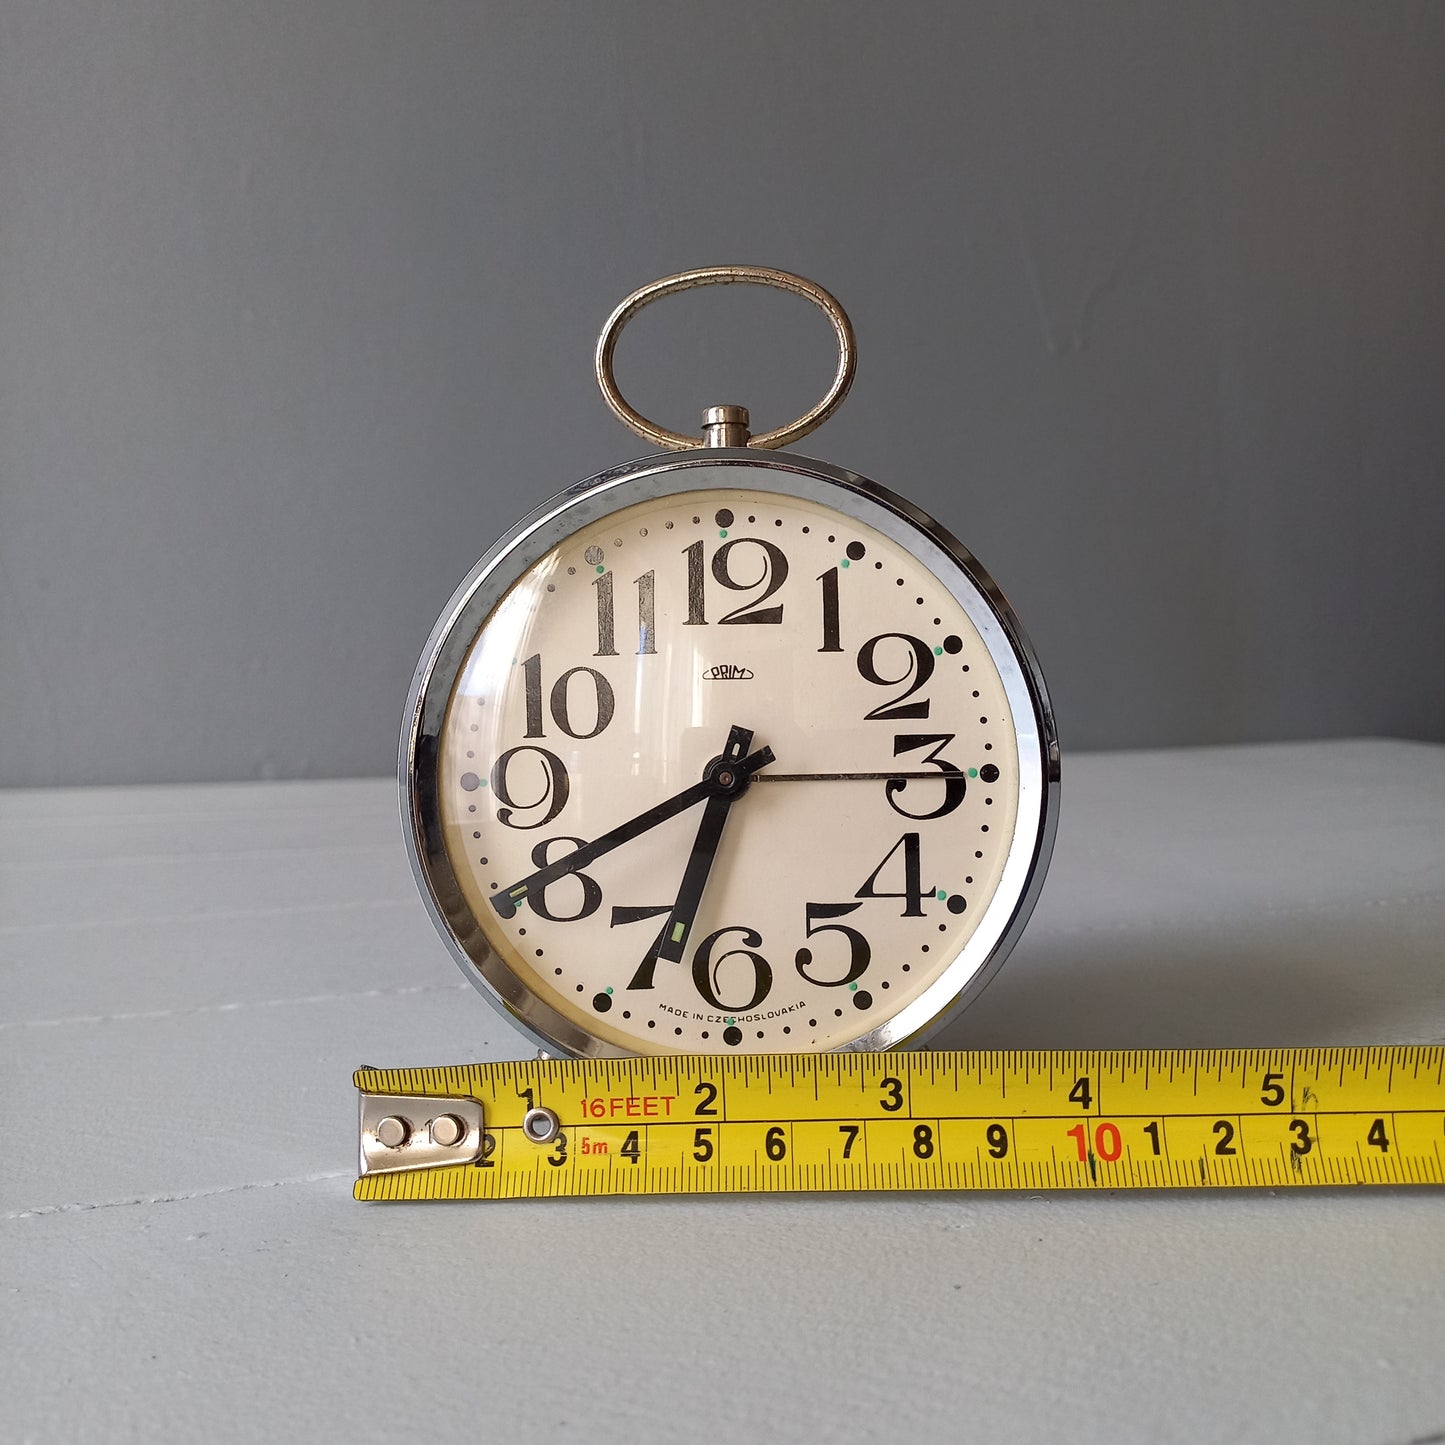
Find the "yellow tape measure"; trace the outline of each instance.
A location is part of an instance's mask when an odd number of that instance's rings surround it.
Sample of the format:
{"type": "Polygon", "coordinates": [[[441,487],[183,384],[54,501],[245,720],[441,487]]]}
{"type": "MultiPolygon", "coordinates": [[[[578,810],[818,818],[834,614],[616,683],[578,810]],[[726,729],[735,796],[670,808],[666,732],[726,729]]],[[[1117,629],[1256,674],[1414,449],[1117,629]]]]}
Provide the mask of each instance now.
{"type": "Polygon", "coordinates": [[[1445,1047],[1256,1050],[940,1052],[510,1062],[447,1068],[356,1071],[361,1098],[361,1172],[355,1198],[405,1200],[840,1190],[1032,1190],[1445,1183],[1445,1047]]]}

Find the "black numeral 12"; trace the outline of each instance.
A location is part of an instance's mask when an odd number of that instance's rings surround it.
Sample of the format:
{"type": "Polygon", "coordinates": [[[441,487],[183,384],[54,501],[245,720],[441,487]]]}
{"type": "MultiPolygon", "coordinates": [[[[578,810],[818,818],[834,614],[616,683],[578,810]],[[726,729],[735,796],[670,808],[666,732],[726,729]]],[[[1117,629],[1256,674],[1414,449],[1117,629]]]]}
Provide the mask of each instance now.
{"type": "MultiPolygon", "coordinates": [[[[759,538],[741,537],[726,542],[714,553],[710,569],[715,582],[728,590],[742,592],[758,587],[764,588],[758,595],[719,619],[719,625],[780,624],[783,619],[783,603],[765,607],[759,605],[779,591],[788,575],[789,565],[783,550],[773,543],[759,538]],[[760,555],[762,570],[760,576],[751,581],[739,580],[730,571],[734,558],[750,559],[754,548],[760,555]]],[[[688,614],[684,626],[706,626],[704,541],[700,540],[683,549],[687,559],[688,587],[688,614]]]]}

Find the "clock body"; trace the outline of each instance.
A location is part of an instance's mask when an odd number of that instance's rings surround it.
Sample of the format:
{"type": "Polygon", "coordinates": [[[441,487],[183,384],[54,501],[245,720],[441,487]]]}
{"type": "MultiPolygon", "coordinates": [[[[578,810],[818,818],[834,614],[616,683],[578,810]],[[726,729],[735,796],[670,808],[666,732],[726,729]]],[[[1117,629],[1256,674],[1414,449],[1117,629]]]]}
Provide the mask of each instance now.
{"type": "Polygon", "coordinates": [[[1028,641],[998,589],[959,542],[907,501],[851,473],[781,452],[712,447],[642,460],[577,484],[528,516],[478,563],[440,618],[415,675],[402,739],[400,771],[407,842],[418,885],[440,933],[467,977],[549,1053],[573,1055],[881,1049],[919,1042],[976,995],[1016,941],[1041,888],[1056,826],[1059,756],[1047,693],[1028,641]],[[723,806],[703,797],[666,809],[729,760],[766,751],[723,806]],[[577,867],[567,860],[637,818],[638,831],[577,867]]]}

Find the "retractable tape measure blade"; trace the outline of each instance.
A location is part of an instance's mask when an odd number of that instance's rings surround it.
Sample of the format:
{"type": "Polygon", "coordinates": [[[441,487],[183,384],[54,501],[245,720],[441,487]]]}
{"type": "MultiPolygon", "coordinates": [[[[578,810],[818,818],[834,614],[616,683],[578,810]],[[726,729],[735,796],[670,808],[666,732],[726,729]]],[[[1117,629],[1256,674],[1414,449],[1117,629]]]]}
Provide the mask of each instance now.
{"type": "Polygon", "coordinates": [[[1445,1183],[1445,1047],[1334,1048],[1330,1049],[1004,1052],[641,1057],[611,1060],[514,1062],[443,1068],[356,1071],[361,1096],[359,1200],[406,1200],[791,1191],[1091,1189],[1445,1183]]]}

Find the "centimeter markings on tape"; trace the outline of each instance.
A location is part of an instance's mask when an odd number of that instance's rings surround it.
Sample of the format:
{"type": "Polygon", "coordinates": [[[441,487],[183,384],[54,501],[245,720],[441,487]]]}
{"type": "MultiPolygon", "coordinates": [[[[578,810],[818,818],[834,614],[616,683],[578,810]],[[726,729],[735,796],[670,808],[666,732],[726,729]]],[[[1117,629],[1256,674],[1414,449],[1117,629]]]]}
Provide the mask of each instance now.
{"type": "Polygon", "coordinates": [[[401,1070],[360,1069],[362,1172],[353,1192],[359,1200],[405,1200],[780,1191],[1091,1189],[1445,1183],[1445,1047],[1394,1047],[1246,1050],[984,1052],[657,1057],[586,1061],[537,1061],[401,1070]]]}

